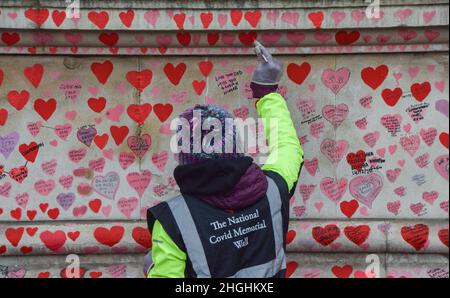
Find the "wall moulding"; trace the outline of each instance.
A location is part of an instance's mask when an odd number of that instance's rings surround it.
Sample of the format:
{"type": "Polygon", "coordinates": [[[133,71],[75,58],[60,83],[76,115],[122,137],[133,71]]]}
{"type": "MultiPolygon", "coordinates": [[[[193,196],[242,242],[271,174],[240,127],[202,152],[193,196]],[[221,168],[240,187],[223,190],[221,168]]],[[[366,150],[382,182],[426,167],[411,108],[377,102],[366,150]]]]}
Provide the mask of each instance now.
{"type": "Polygon", "coordinates": [[[448,26],[449,5],[434,2],[427,5],[412,5],[406,3],[389,6],[381,6],[378,15],[366,14],[367,3],[361,6],[297,8],[286,4],[283,8],[276,9],[276,7],[247,9],[240,6],[229,8],[212,8],[208,10],[185,7],[181,9],[161,8],[137,8],[133,6],[128,6],[124,8],[110,8],[106,6],[99,8],[93,8],[85,7],[82,1],[78,11],[66,10],[66,5],[58,7],[42,5],[38,5],[31,7],[7,7],[3,1],[0,5],[0,28],[13,29],[46,29],[69,30],[129,30],[152,31],[187,30],[197,31],[212,30],[245,30],[342,29],[418,27],[448,26]]]}
{"type": "Polygon", "coordinates": [[[41,54],[104,55],[225,55],[233,54],[248,55],[254,54],[251,48],[253,40],[257,39],[270,48],[273,53],[278,55],[344,53],[376,53],[393,52],[448,51],[448,27],[437,27],[432,29],[421,28],[415,29],[364,29],[356,31],[335,30],[307,31],[296,30],[282,31],[240,31],[228,32],[224,31],[202,32],[198,31],[168,32],[151,32],[128,31],[114,32],[106,31],[102,32],[90,31],[34,30],[0,30],[1,41],[0,53],[7,54],[41,54]]]}

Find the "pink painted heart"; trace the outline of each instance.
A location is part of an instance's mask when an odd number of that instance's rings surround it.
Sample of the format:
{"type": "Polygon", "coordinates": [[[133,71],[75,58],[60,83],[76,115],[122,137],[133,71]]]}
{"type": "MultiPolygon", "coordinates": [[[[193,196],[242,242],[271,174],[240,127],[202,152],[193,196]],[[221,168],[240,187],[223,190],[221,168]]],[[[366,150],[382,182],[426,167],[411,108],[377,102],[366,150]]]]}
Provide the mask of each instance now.
{"type": "Polygon", "coordinates": [[[316,187],[316,185],[311,185],[313,184],[308,185],[304,184],[300,184],[299,188],[301,196],[302,196],[303,202],[305,202],[309,199],[311,195],[314,191],[316,187]]]}
{"type": "Polygon", "coordinates": [[[17,12],[8,12],[7,14],[9,18],[12,18],[10,19],[14,20],[16,19],[18,15],[17,12]]]}
{"type": "Polygon", "coordinates": [[[150,183],[152,179],[152,174],[149,170],[145,170],[140,173],[138,172],[132,172],[128,174],[127,174],[126,178],[129,185],[138,193],[139,197],[141,199],[145,191],[150,183]]]}
{"type": "Polygon", "coordinates": [[[421,128],[420,133],[420,135],[427,146],[431,146],[433,143],[437,135],[437,129],[435,128],[431,128],[427,129],[421,128]]]}
{"type": "Polygon", "coordinates": [[[114,107],[107,110],[106,115],[109,120],[115,122],[119,122],[122,114],[125,110],[124,106],[121,104],[119,104],[114,107]]]}
{"type": "Polygon", "coordinates": [[[163,172],[167,163],[168,159],[168,155],[169,156],[167,151],[164,150],[159,153],[154,153],[151,158],[153,163],[159,170],[163,172]]]}
{"type": "Polygon", "coordinates": [[[64,35],[65,40],[75,46],[78,44],[79,44],[83,37],[82,34],[71,32],[66,32],[64,35]]]}
{"type": "Polygon", "coordinates": [[[395,215],[398,215],[399,210],[401,206],[401,201],[394,201],[392,202],[388,202],[387,205],[387,210],[395,215]]]}
{"type": "Polygon", "coordinates": [[[406,194],[406,188],[404,186],[400,186],[396,188],[395,187],[394,192],[395,194],[401,197],[404,197],[406,194]]]}
{"type": "Polygon", "coordinates": [[[436,14],[436,10],[433,10],[429,11],[424,11],[422,15],[423,17],[423,19],[425,23],[426,24],[430,23],[436,14]]]}
{"type": "Polygon", "coordinates": [[[439,193],[436,191],[432,191],[430,192],[424,192],[422,195],[423,200],[430,204],[431,205],[433,205],[436,200],[439,196],[439,193]]]}
{"type": "Polygon", "coordinates": [[[88,86],[88,91],[92,96],[97,97],[98,92],[98,88],[95,86],[90,86],[89,88],[88,86]]]}
{"type": "Polygon", "coordinates": [[[323,44],[332,39],[334,37],[330,34],[325,32],[319,31],[315,33],[314,34],[314,38],[318,41],[323,44]]]}
{"type": "Polygon", "coordinates": [[[311,176],[315,176],[316,172],[317,172],[318,166],[319,163],[318,158],[314,158],[310,160],[306,159],[304,160],[304,164],[305,168],[311,176]]]}
{"type": "Polygon", "coordinates": [[[402,120],[402,116],[399,114],[386,114],[388,115],[383,115],[380,120],[381,124],[386,128],[388,132],[391,136],[395,136],[400,132],[400,128],[402,120]]]}
{"type": "Polygon", "coordinates": [[[109,217],[110,213],[111,213],[112,207],[111,205],[107,205],[107,206],[102,207],[101,211],[102,213],[105,217],[109,217]]]}
{"type": "Polygon", "coordinates": [[[47,196],[55,187],[55,181],[53,180],[40,180],[36,182],[34,186],[35,190],[41,195],[43,196],[47,196]]]}
{"type": "Polygon", "coordinates": [[[15,198],[17,204],[22,208],[26,208],[27,205],[29,200],[29,194],[27,193],[19,193],[21,194],[17,194],[15,198]]]}
{"type": "Polygon", "coordinates": [[[367,207],[364,206],[360,208],[359,211],[362,216],[369,216],[368,212],[367,207]]]}
{"type": "Polygon", "coordinates": [[[178,92],[174,92],[170,94],[170,99],[169,97],[170,102],[174,104],[175,105],[179,105],[183,104],[187,101],[188,97],[188,95],[186,91],[182,91],[178,92]]]}
{"type": "Polygon", "coordinates": [[[108,268],[108,271],[111,277],[116,278],[126,278],[127,264],[120,264],[118,265],[113,265],[108,268]]]}
{"type": "Polygon", "coordinates": [[[296,12],[287,11],[282,13],[281,18],[282,21],[289,24],[293,26],[297,26],[300,16],[300,14],[296,12]]]}
{"type": "MultiPolygon", "coordinates": [[[[445,88],[445,80],[441,80],[436,82],[435,83],[435,87],[442,93],[444,92],[445,88]]],[[[448,108],[447,109],[447,117],[448,115],[448,108]]],[[[446,105],[448,106],[448,104],[446,105]]]]}
{"type": "Polygon", "coordinates": [[[359,103],[364,107],[362,108],[370,109],[371,107],[373,97],[369,95],[370,96],[365,96],[360,98],[359,101],[359,103]]]}
{"type": "Polygon", "coordinates": [[[113,149],[106,149],[102,151],[104,157],[105,157],[111,161],[113,160],[114,153],[113,149]]]}
{"type": "Polygon", "coordinates": [[[420,145],[420,137],[417,135],[412,135],[408,136],[404,136],[400,138],[400,144],[405,151],[412,157],[414,156],[420,145]]]}
{"type": "Polygon", "coordinates": [[[70,134],[72,131],[72,125],[70,124],[65,124],[63,125],[57,125],[54,127],[54,131],[57,136],[61,139],[63,140],[67,140],[67,138],[70,134]]]}
{"type": "Polygon", "coordinates": [[[322,208],[323,208],[324,203],[322,202],[317,202],[313,204],[315,205],[314,206],[319,213],[320,213],[322,208]]]}
{"type": "Polygon", "coordinates": [[[404,41],[408,41],[412,40],[417,37],[418,34],[417,31],[416,31],[409,29],[399,29],[398,32],[399,35],[404,41]]]}
{"type": "Polygon", "coordinates": [[[62,176],[59,178],[59,182],[63,188],[67,189],[71,188],[73,181],[73,176],[69,176],[71,175],[67,176],[62,176]]]}
{"type": "Polygon", "coordinates": [[[82,87],[80,80],[76,79],[72,79],[74,80],[69,80],[61,82],[59,86],[59,90],[64,94],[65,99],[68,99],[75,103],[79,96],[81,91],[82,87]]]}
{"type": "Polygon", "coordinates": [[[376,150],[376,152],[378,155],[379,156],[383,158],[384,158],[386,152],[386,148],[380,148],[376,150]]]}
{"type": "Polygon", "coordinates": [[[353,9],[355,10],[352,10],[351,15],[352,17],[357,23],[358,24],[364,19],[366,15],[364,10],[357,9],[353,9]]]}
{"type": "Polygon", "coordinates": [[[65,118],[68,120],[72,121],[76,118],[77,114],[77,112],[75,111],[69,111],[65,113],[65,118]]]}
{"type": "Polygon", "coordinates": [[[131,136],[127,139],[127,143],[131,151],[139,158],[143,158],[149,149],[151,145],[151,137],[149,134],[145,134],[141,136],[131,136]]]}
{"type": "Polygon", "coordinates": [[[305,214],[306,210],[305,206],[295,206],[292,208],[295,216],[297,217],[301,217],[305,214]]]}
{"type": "Polygon", "coordinates": [[[449,156],[448,154],[446,155],[442,155],[437,157],[434,161],[434,166],[436,170],[444,179],[448,181],[449,179],[449,156]]]}
{"type": "Polygon", "coordinates": [[[48,174],[46,175],[52,176],[55,174],[57,165],[57,160],[55,159],[50,160],[52,161],[42,163],[41,167],[44,173],[48,174]]]}
{"type": "Polygon", "coordinates": [[[416,203],[414,204],[410,204],[410,208],[413,213],[417,215],[420,215],[424,207],[425,207],[424,204],[420,203],[416,203]]]}
{"type": "Polygon", "coordinates": [[[325,105],[322,109],[322,114],[325,119],[331,123],[334,127],[338,127],[346,118],[348,114],[349,110],[348,106],[345,104],[339,104],[335,106],[333,105],[325,105]]]}
{"type": "Polygon", "coordinates": [[[312,97],[299,97],[296,102],[296,106],[301,113],[302,114],[302,118],[307,119],[313,114],[315,113],[316,107],[316,100],[312,97]]]}
{"type": "Polygon", "coordinates": [[[442,34],[438,31],[436,31],[431,29],[427,29],[424,34],[427,39],[430,43],[434,41],[442,34]]]}
{"type": "Polygon", "coordinates": [[[389,182],[394,183],[397,179],[401,172],[401,169],[399,168],[395,168],[397,169],[391,169],[386,171],[386,176],[389,182]]]}
{"type": "Polygon", "coordinates": [[[261,38],[264,44],[268,46],[272,46],[276,44],[280,39],[281,37],[281,33],[279,32],[273,31],[275,32],[268,31],[267,32],[263,32],[261,35],[261,38]]]}
{"type": "Polygon", "coordinates": [[[338,27],[339,24],[345,19],[346,15],[347,14],[343,11],[332,11],[330,15],[330,16],[334,23],[334,27],[338,27]]]}
{"type": "Polygon", "coordinates": [[[120,198],[117,204],[120,212],[125,215],[126,218],[130,219],[133,212],[137,208],[138,204],[138,199],[134,197],[129,197],[131,198],[120,198]]]}
{"type": "Polygon", "coordinates": [[[100,158],[98,159],[97,159],[89,161],[89,168],[94,171],[99,173],[103,172],[103,170],[105,166],[106,162],[104,158],[100,158]]]}
{"type": "Polygon", "coordinates": [[[365,118],[357,119],[355,122],[356,128],[357,126],[360,130],[364,130],[366,129],[368,124],[367,119],[367,117],[363,117],[365,118]]]}
{"type": "Polygon", "coordinates": [[[347,185],[347,179],[345,178],[337,179],[326,177],[321,180],[320,184],[320,188],[323,194],[333,202],[337,203],[338,202],[339,202],[346,191],[347,185]]]}
{"type": "Polygon", "coordinates": [[[370,208],[371,208],[374,201],[383,188],[383,178],[377,173],[373,172],[365,176],[358,176],[352,179],[349,184],[349,190],[352,196],[356,198],[360,202],[370,208]]]}
{"type": "Polygon", "coordinates": [[[160,16],[160,14],[159,10],[149,10],[151,11],[146,11],[144,15],[144,19],[154,28],[156,27],[156,24],[160,16]]]}
{"type": "Polygon", "coordinates": [[[397,148],[397,145],[390,145],[388,148],[389,153],[392,155],[396,152],[397,148]]]}
{"type": "Polygon", "coordinates": [[[415,158],[415,161],[417,165],[419,168],[423,168],[427,166],[429,164],[430,160],[430,155],[429,153],[425,153],[415,158]]]}
{"type": "Polygon", "coordinates": [[[393,73],[393,75],[397,82],[398,81],[402,78],[403,74],[400,72],[395,72],[397,73],[393,73]]]}
{"type": "Polygon", "coordinates": [[[115,172],[110,172],[103,176],[97,176],[93,178],[92,182],[92,186],[93,190],[104,197],[109,199],[114,200],[116,194],[119,187],[120,180],[120,176],[115,172]]]}
{"type": "Polygon", "coordinates": [[[420,72],[420,68],[417,66],[413,67],[409,67],[408,69],[408,72],[411,78],[415,78],[419,73],[420,72]]]}
{"type": "Polygon", "coordinates": [[[441,206],[439,207],[447,213],[449,213],[449,201],[447,200],[448,201],[441,202],[439,206],[441,206]]]}
{"type": "Polygon", "coordinates": [[[370,148],[373,148],[376,144],[379,138],[380,138],[380,134],[379,131],[375,131],[367,134],[363,136],[363,139],[370,148]]]}
{"type": "Polygon", "coordinates": [[[327,69],[323,72],[322,77],[322,81],[326,87],[327,87],[335,94],[337,94],[347,83],[350,77],[350,71],[347,67],[343,67],[335,71],[331,69],[327,69]]]}
{"type": "Polygon", "coordinates": [[[389,231],[391,227],[391,224],[389,223],[384,223],[377,225],[378,230],[379,230],[386,235],[388,235],[389,231]]]}
{"type": "Polygon", "coordinates": [[[6,277],[11,278],[24,278],[27,272],[25,268],[11,268],[7,271],[6,276],[6,277]]]}
{"type": "Polygon", "coordinates": [[[320,134],[322,133],[325,126],[324,122],[322,121],[318,122],[315,122],[310,125],[310,133],[314,138],[318,139],[320,138],[320,134]]]}
{"type": "Polygon", "coordinates": [[[171,135],[172,132],[170,128],[170,123],[164,123],[166,124],[162,124],[159,130],[160,134],[165,135],[171,135]]]}
{"type": "Polygon", "coordinates": [[[325,139],[321,144],[320,149],[323,154],[333,163],[335,164],[339,163],[348,148],[348,141],[344,140],[340,140],[336,141],[329,139],[325,139]]]}
{"type": "Polygon", "coordinates": [[[293,45],[297,45],[299,44],[305,39],[306,35],[302,32],[294,31],[295,32],[289,31],[286,34],[287,39],[292,42],[293,45]]]}
{"type": "Polygon", "coordinates": [[[133,153],[121,152],[119,155],[119,163],[122,169],[125,170],[135,161],[135,156],[133,153]]]}
{"type": "Polygon", "coordinates": [[[279,11],[277,10],[268,10],[266,14],[266,16],[267,20],[273,24],[273,26],[275,26],[277,19],[278,21],[279,15],[279,11]]]}
{"type": "Polygon", "coordinates": [[[404,22],[407,18],[411,16],[413,12],[413,10],[409,8],[405,8],[407,9],[397,9],[399,10],[395,11],[394,16],[395,16],[400,19],[401,22],[404,22]]]}
{"type": "Polygon", "coordinates": [[[27,124],[27,128],[31,135],[34,137],[38,135],[42,126],[42,124],[39,120],[38,122],[28,122],[27,124]]]}

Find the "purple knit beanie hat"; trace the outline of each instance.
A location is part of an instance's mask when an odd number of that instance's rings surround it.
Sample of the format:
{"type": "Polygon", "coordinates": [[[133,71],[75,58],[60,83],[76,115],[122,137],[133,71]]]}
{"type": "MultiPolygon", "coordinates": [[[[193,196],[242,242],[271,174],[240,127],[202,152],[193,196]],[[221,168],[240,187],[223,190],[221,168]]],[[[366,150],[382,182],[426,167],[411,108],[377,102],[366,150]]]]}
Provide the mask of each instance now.
{"type": "MultiPolygon", "coordinates": [[[[189,144],[189,152],[179,152],[176,156],[180,165],[185,165],[200,162],[206,160],[215,160],[235,158],[244,156],[244,154],[239,152],[238,139],[233,117],[231,113],[222,107],[217,105],[201,105],[199,104],[186,110],[179,115],[179,118],[187,120],[189,124],[190,139],[189,144]],[[219,149],[219,152],[204,152],[202,145],[200,151],[194,152],[194,141],[199,141],[201,145],[207,141],[204,137],[213,131],[221,137],[209,140],[211,148],[219,149]],[[221,131],[217,131],[217,125],[220,121],[221,131]],[[208,124],[210,125],[210,129],[201,129],[208,124]],[[200,135],[195,134],[193,130],[201,131],[200,135]],[[229,123],[233,123],[232,127],[229,123]],[[194,136],[198,137],[194,140],[194,136]]],[[[182,140],[180,138],[177,145],[182,146],[182,140]]],[[[182,129],[178,126],[177,133],[182,129]]]]}

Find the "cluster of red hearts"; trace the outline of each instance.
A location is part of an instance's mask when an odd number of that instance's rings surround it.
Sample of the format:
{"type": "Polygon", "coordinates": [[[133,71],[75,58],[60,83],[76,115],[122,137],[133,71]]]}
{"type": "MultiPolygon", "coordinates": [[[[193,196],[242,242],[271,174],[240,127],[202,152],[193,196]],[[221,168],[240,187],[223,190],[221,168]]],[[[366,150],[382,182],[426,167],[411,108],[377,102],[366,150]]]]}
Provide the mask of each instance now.
{"type": "Polygon", "coordinates": [[[83,247],[85,253],[90,253],[110,251],[117,252],[119,251],[124,252],[129,249],[139,252],[143,252],[151,247],[151,235],[146,227],[136,226],[130,229],[130,231],[126,230],[124,226],[117,225],[111,226],[97,226],[93,231],[89,231],[89,236],[86,231],[69,228],[63,230],[61,229],[50,230],[35,226],[26,226],[12,227],[5,229],[2,239],[8,242],[0,243],[0,255],[7,253],[8,248],[18,250],[23,255],[40,252],[32,249],[45,247],[49,252],[56,253],[65,253],[69,252],[74,243],[82,242],[91,244],[92,245],[83,247]],[[26,242],[27,245],[21,244],[26,242]]]}
{"type": "MultiPolygon", "coordinates": [[[[400,235],[402,239],[416,251],[421,251],[425,249],[429,242],[430,234],[430,229],[428,225],[424,224],[417,224],[413,226],[402,226],[400,230],[400,235]]],[[[329,224],[325,226],[316,226],[312,227],[311,233],[314,240],[323,247],[331,246],[335,241],[341,237],[342,230],[335,224],[329,224]]],[[[345,226],[343,232],[346,238],[353,243],[360,247],[365,243],[372,231],[369,225],[359,225],[357,226],[345,226]]],[[[366,278],[364,271],[354,272],[353,266],[349,265],[340,266],[336,265],[330,269],[334,276],[341,278],[348,278],[353,273],[355,278],[356,277],[366,278]]],[[[436,232],[437,236],[441,243],[447,247],[449,246],[449,228],[443,228],[436,232]]],[[[294,261],[290,261],[287,265],[287,276],[290,277],[298,269],[298,262],[294,261]]],[[[288,244],[295,242],[298,233],[293,229],[289,230],[286,238],[288,244]]]]}
{"type": "MultiPolygon", "coordinates": [[[[141,104],[130,104],[126,109],[129,117],[141,127],[153,111],[159,121],[163,123],[172,115],[173,107],[171,103],[159,103],[152,105],[148,103],[141,104]]],[[[108,133],[98,134],[96,129],[92,127],[81,127],[77,133],[78,140],[89,147],[93,142],[101,151],[110,142],[108,133]]],[[[151,69],[146,69],[139,71],[130,71],[125,74],[125,80],[139,92],[143,92],[145,88],[151,84],[153,76],[151,69]]],[[[46,99],[38,98],[34,100],[33,109],[44,121],[50,122],[57,109],[58,101],[54,98],[46,99]]],[[[30,99],[30,93],[26,90],[10,90],[7,94],[7,99],[11,107],[19,112],[25,109],[30,99]]],[[[113,63],[108,60],[102,62],[95,62],[90,65],[92,73],[102,85],[106,84],[114,69],[113,63]]],[[[187,67],[185,63],[173,64],[168,62],[164,67],[164,72],[171,83],[175,86],[179,84],[185,73],[187,67]]],[[[39,87],[45,73],[43,64],[36,64],[24,68],[23,75],[35,88],[39,87]]],[[[29,144],[23,144],[19,146],[19,151],[27,161],[34,163],[40,148],[34,141],[29,144]]],[[[128,126],[122,126],[110,125],[110,134],[116,145],[121,145],[128,135],[130,131],[128,126]]],[[[106,98],[102,97],[95,98],[91,97],[86,100],[87,106],[94,112],[99,114],[103,112],[107,104],[106,98]]],[[[20,183],[28,176],[28,170],[26,166],[10,169],[9,174],[12,179],[20,183]]],[[[72,130],[71,124],[59,125],[54,127],[55,134],[65,141],[72,130]]],[[[135,153],[137,157],[142,158],[146,151],[138,148],[134,148],[137,143],[135,136],[129,136],[128,141],[131,150],[135,153]]],[[[201,61],[198,65],[200,71],[206,78],[212,70],[213,64],[209,61],[201,61]]],[[[206,86],[206,80],[194,80],[191,85],[198,95],[202,94],[206,86]]],[[[0,108],[0,126],[6,125],[9,113],[8,109],[0,108]]],[[[0,87],[3,81],[4,73],[0,68],[0,87]]],[[[149,134],[141,137],[150,139],[149,134]]],[[[146,144],[150,146],[150,140],[146,144]]]]}
{"type": "MultiPolygon", "coordinates": [[[[381,86],[388,76],[389,72],[388,66],[384,65],[380,65],[376,67],[367,67],[361,70],[361,78],[364,83],[368,85],[371,89],[376,90],[380,86],[381,86]]],[[[306,80],[311,71],[311,65],[307,62],[303,62],[302,64],[290,63],[287,67],[287,75],[293,82],[300,85],[306,80]]],[[[411,85],[409,90],[414,98],[419,102],[423,101],[427,98],[431,91],[431,86],[430,82],[413,82],[411,85]]],[[[388,106],[393,107],[398,103],[404,92],[400,86],[392,89],[388,88],[382,89],[381,96],[388,106]]]]}

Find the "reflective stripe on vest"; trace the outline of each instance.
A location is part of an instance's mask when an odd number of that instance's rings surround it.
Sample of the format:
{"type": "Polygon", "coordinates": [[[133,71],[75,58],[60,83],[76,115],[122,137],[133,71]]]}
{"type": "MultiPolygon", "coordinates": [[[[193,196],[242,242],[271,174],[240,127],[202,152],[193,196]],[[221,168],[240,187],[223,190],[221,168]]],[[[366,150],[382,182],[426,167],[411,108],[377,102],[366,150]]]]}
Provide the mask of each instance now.
{"type": "MultiPolygon", "coordinates": [[[[240,270],[230,277],[241,278],[256,277],[273,277],[280,271],[286,268],[286,258],[283,246],[283,232],[281,208],[281,198],[278,188],[275,183],[271,178],[267,177],[268,185],[267,196],[271,213],[275,247],[275,259],[263,264],[245,268],[240,270]]],[[[198,232],[188,207],[185,200],[181,195],[171,200],[167,201],[183,239],[186,249],[194,270],[199,278],[207,278],[211,276],[203,246],[198,232]]]]}

